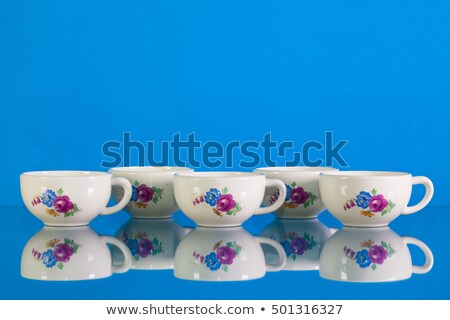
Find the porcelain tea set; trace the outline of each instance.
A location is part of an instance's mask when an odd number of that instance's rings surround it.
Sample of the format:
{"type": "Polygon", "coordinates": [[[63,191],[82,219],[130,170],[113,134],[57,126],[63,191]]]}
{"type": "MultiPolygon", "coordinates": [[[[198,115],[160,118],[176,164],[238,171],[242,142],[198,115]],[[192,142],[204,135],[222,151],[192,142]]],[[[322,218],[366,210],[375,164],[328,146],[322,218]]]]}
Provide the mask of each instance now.
{"type": "Polygon", "coordinates": [[[410,277],[412,272],[423,273],[432,268],[433,256],[428,247],[417,239],[399,237],[386,226],[401,214],[411,214],[424,208],[433,197],[433,183],[427,178],[400,172],[346,171],[322,167],[270,167],[257,169],[252,172],[195,172],[191,169],[180,167],[123,167],[111,169],[107,172],[75,171],[51,171],[27,172],[20,175],[21,195],[28,210],[45,224],[44,228],[27,243],[22,256],[21,274],[26,278],[48,280],[76,280],[100,278],[132,269],[174,269],[174,275],[181,279],[216,281],[255,279],[264,276],[266,271],[292,270],[319,270],[322,277],[335,280],[360,282],[401,280],[410,277]],[[100,236],[87,226],[96,216],[116,213],[123,209],[133,218],[118,231],[115,238],[100,236]],[[240,226],[253,215],[275,212],[278,219],[264,230],[260,237],[253,237],[240,226]],[[317,220],[317,216],[326,209],[344,224],[344,228],[338,231],[329,229],[317,220]],[[412,266],[407,243],[415,244],[424,251],[427,261],[423,267],[412,266]],[[179,209],[199,226],[193,230],[179,226],[170,218],[179,209]],[[414,184],[423,184],[426,189],[425,196],[417,205],[407,207],[414,184]],[[118,204],[107,207],[111,194],[118,204]],[[106,243],[115,245],[111,255],[106,243]],[[95,263],[86,260],[89,255],[95,263]]]}

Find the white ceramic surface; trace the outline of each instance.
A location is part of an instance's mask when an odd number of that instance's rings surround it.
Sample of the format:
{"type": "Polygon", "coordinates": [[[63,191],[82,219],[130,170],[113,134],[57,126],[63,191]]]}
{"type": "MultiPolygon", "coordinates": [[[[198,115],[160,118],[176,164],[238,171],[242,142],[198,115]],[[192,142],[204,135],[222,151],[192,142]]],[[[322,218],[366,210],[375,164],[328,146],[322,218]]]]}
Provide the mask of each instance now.
{"type": "MultiPolygon", "coordinates": [[[[316,218],[325,208],[319,196],[319,174],[323,172],[334,172],[338,169],[327,167],[271,167],[259,168],[253,171],[263,173],[267,178],[280,179],[285,183],[287,190],[285,200],[282,206],[275,211],[278,218],[316,218]]],[[[268,206],[278,199],[278,193],[276,189],[272,188],[267,188],[263,204],[268,206]]]]}
{"type": "Polygon", "coordinates": [[[262,237],[254,237],[241,227],[225,228],[210,228],[198,227],[189,233],[180,243],[175,253],[174,268],[174,275],[178,278],[190,280],[213,281],[236,281],[256,279],[264,276],[267,271],[278,271],[283,269],[286,263],[286,258],[282,247],[276,241],[262,237]],[[267,264],[264,258],[264,254],[261,245],[262,243],[271,246],[278,252],[279,258],[276,264],[267,264]]]}
{"type": "MultiPolygon", "coordinates": [[[[122,226],[115,235],[116,238],[124,242],[130,250],[133,258],[132,260],[131,269],[142,270],[158,270],[173,269],[173,263],[175,251],[180,241],[191,229],[181,227],[173,219],[131,219],[122,226]]],[[[118,248],[113,248],[113,258],[114,264],[118,264],[122,262],[124,258],[122,252],[118,248]]]]}
{"type": "Polygon", "coordinates": [[[86,225],[92,220],[99,215],[107,215],[115,213],[122,209],[128,202],[131,196],[132,189],[128,180],[124,178],[114,178],[111,174],[103,172],[73,171],[40,171],[38,172],[29,172],[21,174],[20,179],[20,185],[22,198],[28,210],[47,225],[54,226],[77,226],[86,225]],[[111,207],[107,207],[111,194],[111,189],[112,185],[118,185],[123,189],[125,195],[122,201],[111,207]]]}
{"type": "Polygon", "coordinates": [[[329,211],[346,226],[367,227],[376,227],[385,226],[401,214],[412,214],[424,208],[430,201],[433,195],[434,190],[432,182],[427,177],[412,177],[410,173],[396,172],[356,171],[341,171],[339,172],[321,173],[319,181],[320,191],[320,196],[324,204],[329,211]],[[425,197],[416,205],[408,207],[408,203],[410,199],[413,185],[422,183],[426,189],[425,197]]]}
{"type": "Polygon", "coordinates": [[[262,174],[258,173],[236,172],[189,172],[185,173],[177,173],[174,177],[174,191],[176,201],[183,212],[200,226],[219,227],[238,226],[253,215],[264,214],[272,212],[279,208],[283,203],[286,191],[286,187],[282,181],[277,179],[268,179],[262,174]],[[268,207],[260,208],[266,187],[274,187],[278,188],[281,196],[275,203],[268,207]]]}
{"type": "MultiPolygon", "coordinates": [[[[319,256],[324,244],[332,234],[333,230],[329,228],[317,219],[277,219],[264,228],[260,235],[277,241],[283,248],[285,252],[287,260],[285,270],[300,270],[304,271],[311,270],[319,270],[319,256]]],[[[278,261],[277,253],[269,248],[263,248],[268,262],[278,261]]]]}
{"type": "Polygon", "coordinates": [[[77,280],[86,280],[103,278],[111,276],[112,273],[122,273],[128,271],[131,265],[131,255],[127,246],[121,241],[109,236],[100,236],[89,227],[53,227],[45,226],[27,242],[22,254],[21,265],[21,275],[26,278],[38,280],[52,280],[56,281],[77,280]],[[112,244],[122,251],[124,258],[123,262],[119,265],[112,265],[111,253],[106,244],[112,244]]]}
{"type": "MultiPolygon", "coordinates": [[[[173,189],[173,177],[176,172],[192,172],[193,170],[189,168],[164,166],[160,167],[143,166],[141,167],[120,167],[108,170],[116,177],[122,177],[128,179],[132,185],[133,190],[130,202],[126,206],[124,210],[128,212],[133,218],[169,218],[179,209],[175,201],[173,189]]],[[[120,188],[113,188],[113,192],[114,198],[118,201],[123,198],[123,190],[120,188]]]]}
{"type": "Polygon", "coordinates": [[[433,265],[433,255],[430,249],[421,241],[417,239],[409,237],[401,237],[387,227],[375,228],[361,228],[346,227],[336,232],[325,244],[320,256],[320,276],[327,279],[334,280],[352,282],[387,282],[407,279],[411,277],[412,273],[417,273],[422,274],[430,271],[433,265]],[[424,265],[419,266],[413,265],[410,253],[407,244],[417,245],[424,253],[426,258],[424,265]]]}

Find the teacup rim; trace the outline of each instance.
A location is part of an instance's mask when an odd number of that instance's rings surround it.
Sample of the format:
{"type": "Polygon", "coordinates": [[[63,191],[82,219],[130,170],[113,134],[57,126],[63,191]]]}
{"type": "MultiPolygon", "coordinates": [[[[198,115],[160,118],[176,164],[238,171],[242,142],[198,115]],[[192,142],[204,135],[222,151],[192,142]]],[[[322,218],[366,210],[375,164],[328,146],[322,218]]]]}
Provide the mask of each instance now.
{"type": "Polygon", "coordinates": [[[377,178],[381,179],[394,178],[402,177],[411,176],[411,174],[407,172],[393,171],[380,171],[360,170],[362,171],[356,170],[350,171],[342,171],[324,172],[320,173],[320,176],[336,177],[346,179],[368,179],[377,178]]]}
{"type": "Polygon", "coordinates": [[[121,166],[123,167],[118,167],[110,168],[107,172],[114,173],[155,173],[153,174],[162,173],[172,173],[174,174],[178,172],[191,172],[195,171],[191,168],[178,166],[121,166]]]}
{"type": "Polygon", "coordinates": [[[312,173],[331,172],[335,172],[340,170],[338,169],[333,167],[309,166],[272,166],[274,167],[269,166],[267,167],[263,167],[257,168],[252,172],[269,172],[274,174],[287,173],[312,173]]]}
{"type": "Polygon", "coordinates": [[[195,180],[220,179],[246,179],[258,177],[264,177],[264,174],[256,172],[226,171],[200,171],[202,172],[194,171],[188,171],[186,172],[181,172],[175,173],[174,177],[183,178],[187,178],[195,180]]]}
{"type": "Polygon", "coordinates": [[[52,178],[92,178],[106,176],[111,176],[111,174],[107,172],[100,171],[78,170],[43,170],[41,171],[30,171],[21,173],[21,176],[45,179],[52,178]]]}

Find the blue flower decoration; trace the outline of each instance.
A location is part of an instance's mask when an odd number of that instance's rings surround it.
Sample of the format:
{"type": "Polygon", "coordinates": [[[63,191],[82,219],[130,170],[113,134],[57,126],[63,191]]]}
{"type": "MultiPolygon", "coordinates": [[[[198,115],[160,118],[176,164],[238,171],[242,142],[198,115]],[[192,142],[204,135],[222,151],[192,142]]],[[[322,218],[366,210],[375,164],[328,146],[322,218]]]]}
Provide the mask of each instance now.
{"type": "Polygon", "coordinates": [[[289,201],[290,199],[290,194],[292,189],[291,186],[287,185],[286,186],[286,194],[285,201],[289,201]]]}
{"type": "Polygon", "coordinates": [[[138,200],[137,193],[137,189],[133,184],[132,189],[132,195],[130,201],[133,201],[134,202],[138,200]]]}
{"type": "Polygon", "coordinates": [[[217,202],[217,201],[221,195],[220,191],[219,190],[215,188],[211,188],[207,193],[206,191],[205,201],[211,206],[215,206],[217,202]]]}
{"type": "Polygon", "coordinates": [[[360,267],[365,268],[371,265],[371,263],[369,255],[368,250],[364,249],[356,253],[356,262],[358,263],[360,267]]]}
{"type": "Polygon", "coordinates": [[[41,199],[43,204],[44,204],[48,207],[51,208],[56,197],[57,196],[55,192],[49,189],[47,189],[42,195],[41,199]]]}
{"type": "Polygon", "coordinates": [[[362,208],[365,209],[368,207],[369,202],[371,198],[371,194],[370,193],[365,191],[361,191],[356,197],[356,204],[357,206],[362,208]]]}
{"type": "Polygon", "coordinates": [[[286,253],[286,257],[290,257],[292,253],[289,241],[287,240],[283,240],[285,241],[280,242],[280,244],[283,248],[286,253]]]}
{"type": "Polygon", "coordinates": [[[136,239],[129,239],[126,243],[126,244],[130,250],[132,256],[136,255],[138,250],[138,240],[136,239]]]}
{"type": "Polygon", "coordinates": [[[221,266],[221,264],[217,257],[215,252],[211,252],[210,254],[205,257],[206,266],[212,271],[214,271],[218,270],[221,266]]]}
{"type": "Polygon", "coordinates": [[[42,254],[42,261],[47,268],[51,268],[55,266],[57,262],[56,258],[54,257],[53,252],[51,249],[48,249],[47,251],[42,254]]]}

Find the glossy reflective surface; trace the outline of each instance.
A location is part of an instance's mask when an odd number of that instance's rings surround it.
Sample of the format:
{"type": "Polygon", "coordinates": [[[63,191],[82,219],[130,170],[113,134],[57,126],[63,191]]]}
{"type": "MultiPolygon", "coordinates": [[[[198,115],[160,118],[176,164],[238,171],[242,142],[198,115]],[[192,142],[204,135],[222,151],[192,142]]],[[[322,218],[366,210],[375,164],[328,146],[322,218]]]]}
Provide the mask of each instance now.
{"type": "MultiPolygon", "coordinates": [[[[415,299],[450,298],[450,292],[439,288],[450,286],[450,274],[447,269],[450,264],[450,252],[447,239],[447,227],[450,222],[450,208],[427,208],[413,216],[400,217],[391,224],[392,231],[399,235],[415,237],[426,243],[434,253],[434,265],[430,272],[425,274],[414,274],[408,280],[388,283],[378,283],[366,284],[332,281],[321,278],[318,271],[283,271],[266,273],[264,277],[252,281],[210,282],[187,281],[175,278],[173,270],[131,270],[122,274],[114,274],[108,278],[91,281],[39,281],[26,279],[20,276],[21,254],[28,240],[43,228],[42,223],[31,215],[24,207],[0,207],[0,235],[3,246],[0,299],[33,299],[218,299],[293,299],[364,299],[368,298],[393,299],[415,299]]],[[[104,235],[114,235],[135,221],[129,222],[129,216],[124,212],[115,215],[96,218],[90,226],[96,233],[104,235]]],[[[252,218],[244,224],[244,229],[254,236],[261,235],[271,237],[265,231],[273,229],[273,225],[280,225],[280,221],[274,221],[274,215],[266,215],[252,218]]],[[[324,227],[326,237],[330,227],[340,227],[340,224],[325,211],[313,225],[324,227]]],[[[425,257],[419,249],[413,246],[408,246],[414,264],[419,265],[425,263],[425,257]]],[[[305,221],[293,230],[287,230],[294,225],[283,221],[285,230],[305,238],[305,221]]],[[[178,211],[173,219],[180,225],[193,226],[192,222],[178,211]]],[[[155,231],[147,230],[149,238],[159,237],[155,231]]],[[[296,260],[301,261],[300,250],[296,249],[298,254],[296,260]]],[[[319,236],[314,236],[315,243],[319,243],[319,236]]],[[[154,252],[148,249],[149,255],[154,252]]],[[[265,256],[270,260],[269,253],[265,256]]]]}

